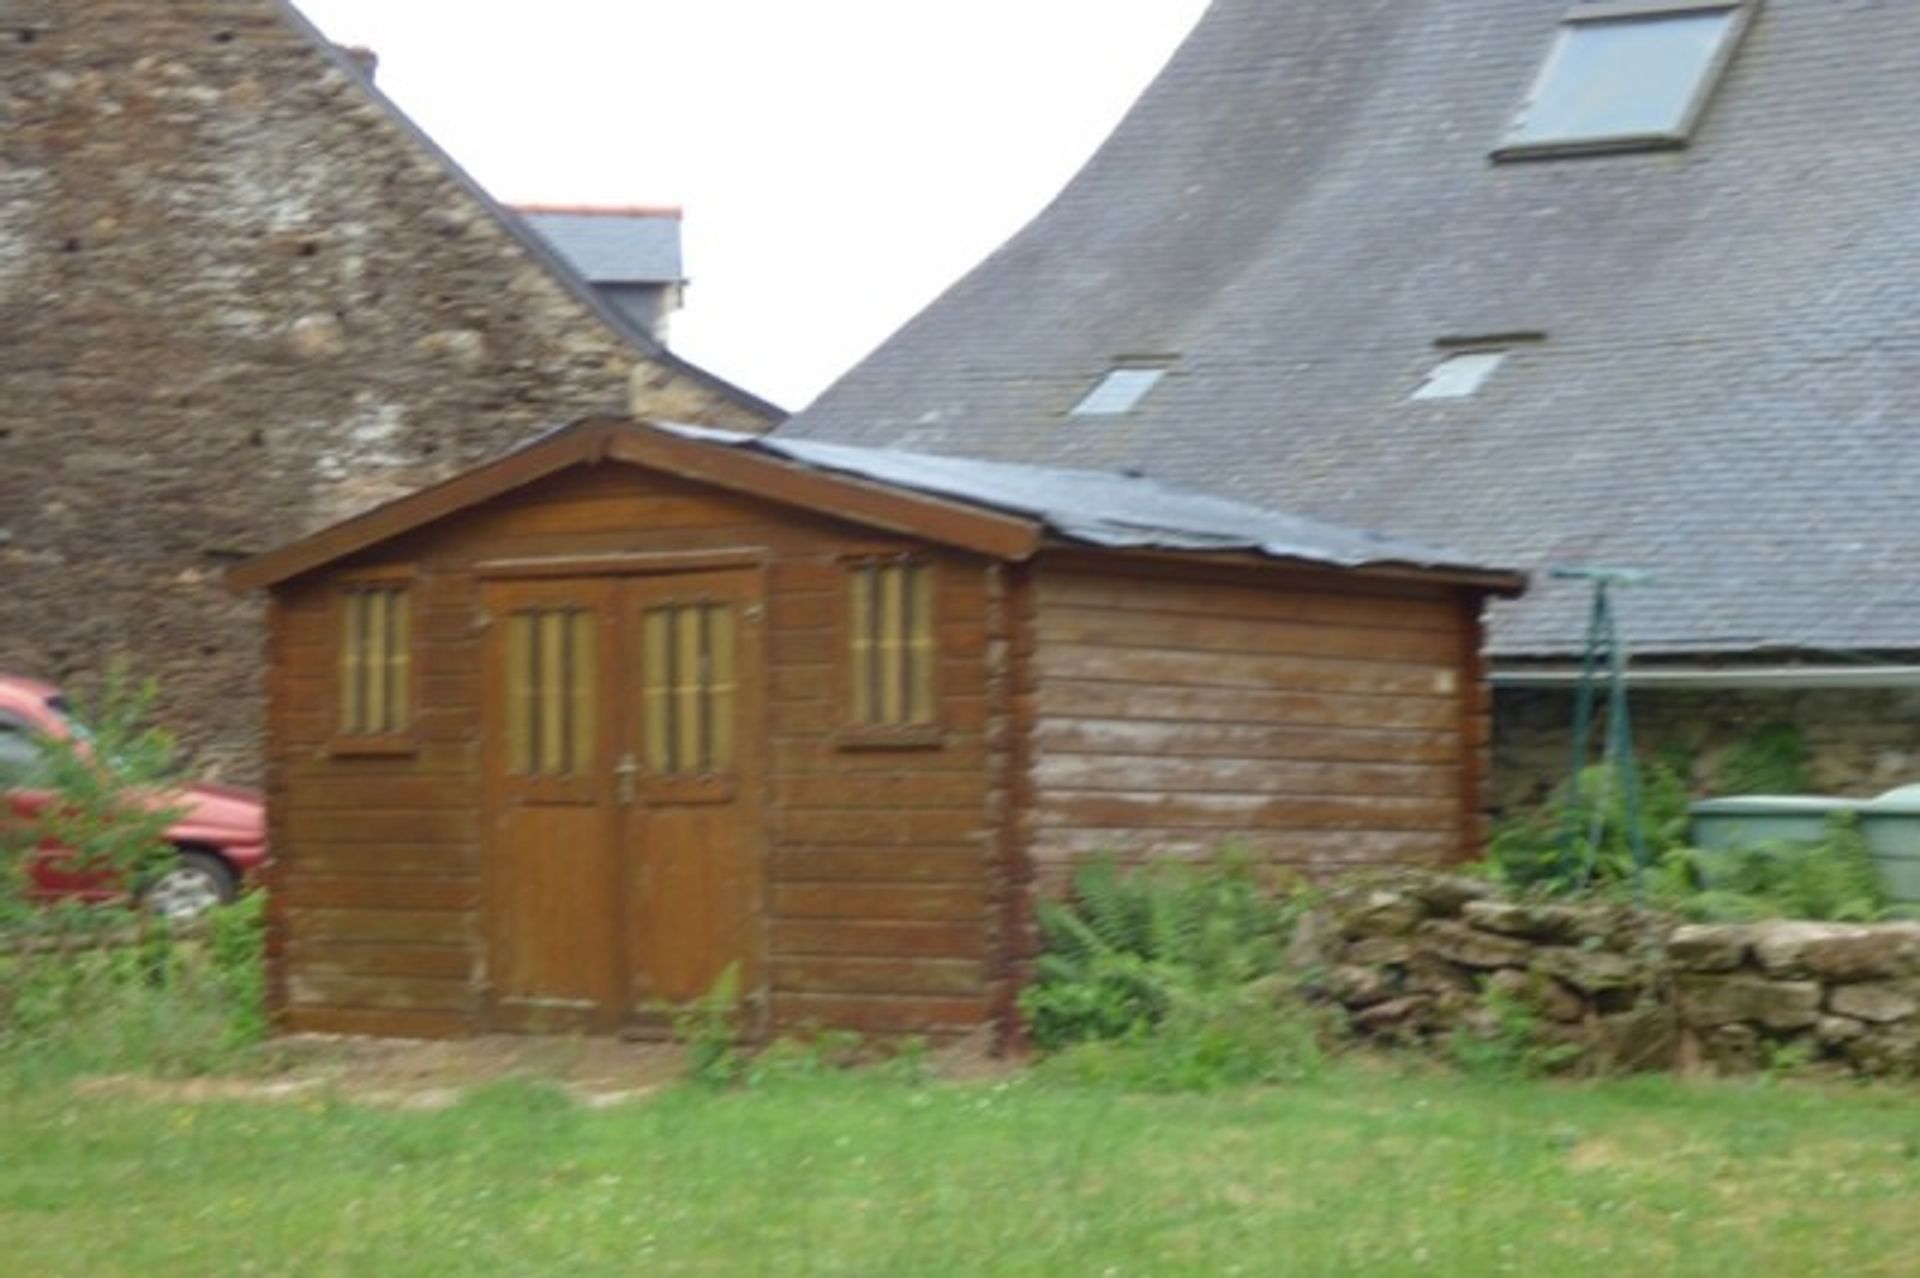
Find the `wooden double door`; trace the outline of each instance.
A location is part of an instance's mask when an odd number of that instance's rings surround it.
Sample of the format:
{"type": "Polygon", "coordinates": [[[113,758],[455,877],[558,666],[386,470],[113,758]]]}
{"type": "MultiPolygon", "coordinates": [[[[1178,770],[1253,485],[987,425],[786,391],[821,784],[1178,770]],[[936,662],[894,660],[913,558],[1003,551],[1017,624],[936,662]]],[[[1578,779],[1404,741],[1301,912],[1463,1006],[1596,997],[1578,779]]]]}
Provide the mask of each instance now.
{"type": "Polygon", "coordinates": [[[488,1011],[495,1028],[533,1031],[663,1029],[667,1008],[708,993],[732,966],[745,992],[755,989],[761,909],[761,785],[764,753],[760,576],[755,569],[491,582],[486,585],[483,718],[486,825],[483,913],[488,1011]]]}

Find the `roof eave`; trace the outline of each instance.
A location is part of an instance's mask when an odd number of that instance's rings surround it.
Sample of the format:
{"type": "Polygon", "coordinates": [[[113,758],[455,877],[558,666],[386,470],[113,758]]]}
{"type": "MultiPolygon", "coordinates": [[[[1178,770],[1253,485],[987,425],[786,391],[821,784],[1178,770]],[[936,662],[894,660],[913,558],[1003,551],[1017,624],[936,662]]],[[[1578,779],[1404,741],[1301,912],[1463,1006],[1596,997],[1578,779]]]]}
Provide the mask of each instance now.
{"type": "Polygon", "coordinates": [[[1516,598],[1525,593],[1530,581],[1525,573],[1501,569],[1451,565],[1431,565],[1393,561],[1355,564],[1297,556],[1272,555],[1250,550],[1219,551],[1158,548],[1113,548],[1057,537],[1047,540],[1046,550],[1083,552],[1108,558],[1119,557],[1137,561],[1270,569],[1317,569],[1355,576],[1392,581],[1417,581],[1433,584],[1471,588],[1499,598],[1516,598]]]}

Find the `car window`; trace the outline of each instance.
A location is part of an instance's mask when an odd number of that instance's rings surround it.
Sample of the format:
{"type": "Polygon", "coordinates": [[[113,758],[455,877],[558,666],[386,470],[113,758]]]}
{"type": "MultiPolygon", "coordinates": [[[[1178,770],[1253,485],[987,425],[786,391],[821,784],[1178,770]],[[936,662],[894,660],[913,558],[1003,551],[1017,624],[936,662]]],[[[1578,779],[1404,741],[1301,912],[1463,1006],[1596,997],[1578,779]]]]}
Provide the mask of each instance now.
{"type": "Polygon", "coordinates": [[[28,725],[6,716],[0,716],[0,787],[16,786],[24,782],[37,766],[40,758],[40,746],[28,725]]]}

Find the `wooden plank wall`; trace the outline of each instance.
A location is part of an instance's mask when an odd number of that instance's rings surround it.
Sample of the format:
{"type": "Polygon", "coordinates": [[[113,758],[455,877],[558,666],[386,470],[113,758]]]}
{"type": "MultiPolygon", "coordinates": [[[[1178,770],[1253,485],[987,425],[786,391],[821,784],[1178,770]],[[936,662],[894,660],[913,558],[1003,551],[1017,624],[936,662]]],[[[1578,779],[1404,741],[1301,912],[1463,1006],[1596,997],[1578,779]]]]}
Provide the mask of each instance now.
{"type": "Polygon", "coordinates": [[[846,603],[840,557],[911,550],[909,544],[619,465],[558,476],[386,547],[357,568],[398,564],[414,568],[424,612],[419,656],[421,746],[415,756],[343,758],[328,753],[334,679],[330,603],[340,571],[279,593],[272,717],[279,993],[289,1029],[447,1036],[475,1030],[480,1010],[478,563],[490,560],[763,546],[767,550],[766,971],[776,1028],[821,1024],[875,1031],[941,1032],[974,1026],[987,1016],[996,930],[989,916],[998,851],[992,790],[1006,742],[989,743],[993,696],[987,664],[991,566],[964,556],[932,556],[938,568],[944,743],[933,749],[842,749],[838,674],[846,603]]]}
{"type": "Polygon", "coordinates": [[[326,577],[280,592],[270,635],[277,654],[270,695],[271,944],[279,950],[273,991],[283,1029],[436,1038],[476,1029],[480,956],[476,948],[479,875],[477,629],[465,578],[423,571],[414,583],[417,749],[407,756],[335,755],[331,749],[336,700],[335,587],[326,577]]]}
{"type": "Polygon", "coordinates": [[[1478,595],[1414,583],[1373,583],[1332,572],[1211,574],[1139,568],[1120,575],[1080,559],[1042,560],[1037,570],[1031,775],[1035,798],[1024,837],[1043,885],[1057,891],[1076,860],[1105,852],[1132,863],[1153,857],[1204,858],[1231,840],[1266,862],[1320,877],[1367,865],[1451,862],[1477,834],[1486,709],[1478,662],[1478,595]]]}

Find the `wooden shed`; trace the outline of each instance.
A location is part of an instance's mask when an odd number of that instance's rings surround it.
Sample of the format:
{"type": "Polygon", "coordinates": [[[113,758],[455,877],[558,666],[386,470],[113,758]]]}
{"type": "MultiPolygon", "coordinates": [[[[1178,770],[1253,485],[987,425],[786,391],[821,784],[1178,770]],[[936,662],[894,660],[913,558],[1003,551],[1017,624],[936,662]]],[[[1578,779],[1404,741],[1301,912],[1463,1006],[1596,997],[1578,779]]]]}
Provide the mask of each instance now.
{"type": "Polygon", "coordinates": [[[279,1024],[292,1030],[446,1037],[488,1031],[658,1032],[664,1006],[702,994],[732,965],[762,1029],[951,1032],[1010,1020],[1032,941],[1030,898],[1087,855],[1196,857],[1232,838],[1261,857],[1318,875],[1367,864],[1450,862],[1479,845],[1487,719],[1480,622],[1486,596],[1518,592],[1521,578],[1431,550],[1104,473],[1042,469],[665,426],[590,422],[234,568],[236,589],[269,588],[270,984],[279,1024]]]}

